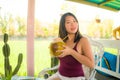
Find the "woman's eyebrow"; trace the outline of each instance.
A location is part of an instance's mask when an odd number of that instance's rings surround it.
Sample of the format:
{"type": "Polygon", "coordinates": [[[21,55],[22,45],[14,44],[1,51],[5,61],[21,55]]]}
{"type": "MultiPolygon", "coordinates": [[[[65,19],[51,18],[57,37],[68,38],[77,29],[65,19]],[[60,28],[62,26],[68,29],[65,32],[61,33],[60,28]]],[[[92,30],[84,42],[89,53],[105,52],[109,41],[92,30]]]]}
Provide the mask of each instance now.
{"type": "Polygon", "coordinates": [[[70,20],[65,20],[68,21],[74,21],[74,19],[70,20]]]}

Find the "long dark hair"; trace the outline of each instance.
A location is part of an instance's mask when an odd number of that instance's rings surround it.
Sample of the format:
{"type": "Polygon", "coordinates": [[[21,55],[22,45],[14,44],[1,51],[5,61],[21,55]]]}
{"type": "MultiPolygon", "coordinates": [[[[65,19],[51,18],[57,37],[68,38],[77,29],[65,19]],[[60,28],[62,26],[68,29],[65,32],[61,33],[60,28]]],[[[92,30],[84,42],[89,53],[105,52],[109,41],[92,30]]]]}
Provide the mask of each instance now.
{"type": "MultiPolygon", "coordinates": [[[[65,27],[65,18],[68,16],[73,16],[74,18],[77,22],[78,24],[78,21],[74,14],[73,14],[69,12],[64,14],[63,14],[60,20],[59,29],[59,35],[58,35],[61,39],[65,38],[68,34],[65,27]]],[[[79,41],[82,36],[80,32],[79,31],[79,27],[76,33],[75,32],[75,37],[74,42],[75,42],[79,41]]],[[[67,38],[63,40],[65,42],[67,42],[65,41],[69,38],[67,38]]]]}

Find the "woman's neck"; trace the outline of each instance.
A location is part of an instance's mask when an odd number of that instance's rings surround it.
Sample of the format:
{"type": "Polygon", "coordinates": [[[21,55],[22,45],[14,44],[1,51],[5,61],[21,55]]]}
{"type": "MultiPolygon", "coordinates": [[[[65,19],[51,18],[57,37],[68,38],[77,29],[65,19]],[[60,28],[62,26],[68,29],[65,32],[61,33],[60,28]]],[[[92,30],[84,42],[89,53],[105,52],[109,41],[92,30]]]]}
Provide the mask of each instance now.
{"type": "Polygon", "coordinates": [[[68,34],[68,40],[70,41],[74,41],[75,35],[73,34],[68,34]]]}

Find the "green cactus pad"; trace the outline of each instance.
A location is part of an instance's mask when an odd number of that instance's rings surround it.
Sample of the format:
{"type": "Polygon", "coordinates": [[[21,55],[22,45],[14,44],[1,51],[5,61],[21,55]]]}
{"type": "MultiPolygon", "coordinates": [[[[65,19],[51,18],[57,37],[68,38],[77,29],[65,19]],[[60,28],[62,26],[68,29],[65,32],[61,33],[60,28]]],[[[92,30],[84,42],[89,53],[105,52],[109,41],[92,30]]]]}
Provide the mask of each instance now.
{"type": "Polygon", "coordinates": [[[7,43],[5,44],[4,45],[2,49],[3,49],[3,54],[5,57],[9,57],[10,53],[10,48],[8,44],[7,43]]]}
{"type": "Polygon", "coordinates": [[[8,34],[5,33],[4,36],[4,42],[6,43],[8,40],[8,34]]]}

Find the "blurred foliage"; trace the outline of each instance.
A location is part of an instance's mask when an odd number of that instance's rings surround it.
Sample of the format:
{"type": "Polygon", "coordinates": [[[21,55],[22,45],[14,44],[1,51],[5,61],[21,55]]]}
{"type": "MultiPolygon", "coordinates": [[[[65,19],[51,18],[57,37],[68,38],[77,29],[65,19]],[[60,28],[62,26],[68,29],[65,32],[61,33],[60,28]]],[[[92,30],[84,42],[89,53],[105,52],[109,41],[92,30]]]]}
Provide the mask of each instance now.
{"type": "Polygon", "coordinates": [[[96,19],[90,23],[87,28],[87,34],[92,37],[95,38],[111,38],[112,36],[112,32],[113,20],[109,19],[104,20],[99,22],[98,23],[96,19]]]}
{"type": "MultiPolygon", "coordinates": [[[[28,21],[24,18],[18,16],[14,18],[15,17],[11,17],[13,16],[9,14],[7,15],[6,15],[2,17],[0,15],[0,33],[3,34],[6,32],[11,36],[20,36],[18,37],[26,36],[27,22],[28,21]]],[[[89,22],[89,25],[87,27],[87,33],[85,33],[92,37],[97,38],[111,38],[112,36],[112,27],[114,23],[113,24],[113,20],[107,19],[99,23],[95,22],[97,21],[95,20],[91,22],[89,22]]],[[[44,38],[52,36],[53,37],[58,35],[58,26],[59,26],[57,22],[56,21],[52,23],[43,23],[36,19],[35,20],[35,26],[34,30],[35,38],[44,37],[44,38]]]]}
{"type": "MultiPolygon", "coordinates": [[[[10,37],[15,36],[18,37],[16,36],[21,37],[26,36],[27,30],[27,20],[24,18],[18,16],[14,17],[11,16],[13,15],[8,14],[6,15],[1,17],[0,15],[0,34],[3,35],[4,33],[8,33],[10,36],[10,37]]],[[[35,34],[34,32],[36,38],[41,37],[58,36],[56,35],[58,35],[57,31],[58,33],[58,24],[56,22],[52,23],[46,23],[44,24],[39,21],[40,20],[35,19],[35,29],[34,27],[35,32],[34,30],[35,34]]]]}

